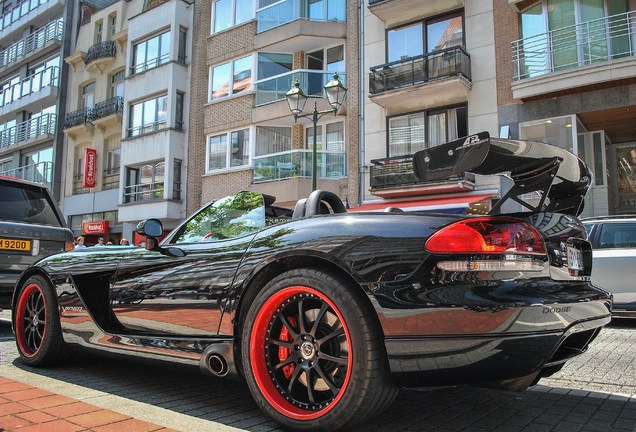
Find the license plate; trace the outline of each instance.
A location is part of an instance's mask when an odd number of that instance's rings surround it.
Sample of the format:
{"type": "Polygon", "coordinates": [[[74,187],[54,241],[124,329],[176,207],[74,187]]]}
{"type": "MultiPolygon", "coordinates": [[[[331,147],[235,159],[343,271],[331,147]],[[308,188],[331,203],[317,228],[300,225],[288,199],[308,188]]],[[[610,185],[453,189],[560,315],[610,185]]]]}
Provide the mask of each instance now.
{"type": "Polygon", "coordinates": [[[14,251],[31,252],[31,240],[12,239],[4,238],[0,238],[0,250],[14,251]]]}
{"type": "Polygon", "coordinates": [[[571,246],[567,246],[567,252],[568,268],[571,270],[581,271],[584,270],[583,264],[582,253],[580,249],[571,246]]]}

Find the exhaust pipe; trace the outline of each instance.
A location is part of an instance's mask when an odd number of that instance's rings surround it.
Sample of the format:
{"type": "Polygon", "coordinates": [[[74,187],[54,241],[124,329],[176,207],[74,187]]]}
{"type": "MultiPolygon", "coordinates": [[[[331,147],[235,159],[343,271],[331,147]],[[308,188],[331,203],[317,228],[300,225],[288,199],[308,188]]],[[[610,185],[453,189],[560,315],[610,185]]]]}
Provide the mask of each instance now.
{"type": "Polygon", "coordinates": [[[209,344],[203,352],[200,359],[199,366],[202,372],[213,375],[213,376],[230,378],[236,380],[242,380],[242,379],[237,370],[234,360],[234,351],[232,341],[220,341],[209,344]]]}
{"type": "Polygon", "coordinates": [[[214,353],[207,358],[207,366],[210,372],[215,375],[220,377],[224,377],[228,372],[228,367],[227,362],[224,357],[219,354],[214,353]]]}

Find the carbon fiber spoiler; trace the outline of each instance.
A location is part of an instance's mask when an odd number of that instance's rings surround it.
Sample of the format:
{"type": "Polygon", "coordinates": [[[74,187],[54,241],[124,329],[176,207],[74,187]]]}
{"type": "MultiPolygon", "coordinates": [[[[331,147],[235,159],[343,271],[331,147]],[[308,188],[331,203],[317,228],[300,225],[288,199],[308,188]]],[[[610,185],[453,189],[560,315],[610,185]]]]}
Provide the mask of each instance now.
{"type": "Polygon", "coordinates": [[[498,214],[502,204],[509,199],[517,202],[534,212],[551,211],[577,216],[583,211],[584,197],[592,183],[592,173],[583,161],[567,150],[540,142],[491,138],[486,131],[414,153],[413,167],[416,177],[423,182],[447,179],[457,177],[465,172],[486,175],[507,174],[514,181],[514,185],[491,210],[490,214],[498,214]],[[522,199],[521,195],[540,191],[540,202],[535,207],[522,199]]]}

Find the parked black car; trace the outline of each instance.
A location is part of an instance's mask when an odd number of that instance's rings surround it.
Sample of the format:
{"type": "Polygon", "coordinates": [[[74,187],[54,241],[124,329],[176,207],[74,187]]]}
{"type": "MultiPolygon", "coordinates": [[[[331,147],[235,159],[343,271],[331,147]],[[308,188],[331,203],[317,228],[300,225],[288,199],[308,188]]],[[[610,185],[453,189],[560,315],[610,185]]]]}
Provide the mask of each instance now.
{"type": "Polygon", "coordinates": [[[160,243],[155,240],[164,232],[158,219],[141,222],[136,231],[147,238],[147,249],[111,247],[80,250],[45,258],[23,274],[15,290],[13,322],[19,354],[24,362],[35,367],[63,361],[70,348],[81,346],[114,353],[195,365],[205,372],[244,380],[261,409],[286,428],[330,431],[349,428],[385,410],[394,399],[400,386],[431,386],[468,384],[522,390],[560,369],[571,358],[583,352],[610,318],[610,294],[590,284],[592,251],[577,216],[590,183],[589,169],[571,153],[546,144],[492,139],[482,133],[421,152],[413,157],[415,173],[424,180],[454,177],[459,170],[487,174],[509,170],[516,184],[504,199],[514,199],[534,191],[543,191],[540,206],[526,205],[530,212],[498,215],[499,204],[489,216],[446,215],[429,213],[371,212],[348,213],[337,195],[319,190],[297,203],[293,211],[275,206],[275,198],[247,191],[208,204],[184,222],[160,243]],[[188,291],[189,299],[170,299],[188,291]]]}
{"type": "Polygon", "coordinates": [[[63,216],[48,189],[42,184],[0,176],[0,308],[9,308],[15,284],[20,274],[30,265],[42,258],[55,253],[73,248],[73,234],[66,226],[63,216]]]}

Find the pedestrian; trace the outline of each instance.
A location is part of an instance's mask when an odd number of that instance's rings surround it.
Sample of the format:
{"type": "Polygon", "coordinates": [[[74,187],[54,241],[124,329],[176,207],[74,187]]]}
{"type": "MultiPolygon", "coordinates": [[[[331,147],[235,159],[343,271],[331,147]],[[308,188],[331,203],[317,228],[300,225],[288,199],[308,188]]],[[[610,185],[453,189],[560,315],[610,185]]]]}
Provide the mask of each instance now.
{"type": "Polygon", "coordinates": [[[130,245],[129,241],[127,239],[123,238],[120,241],[120,245],[122,245],[126,246],[130,245]]]}
{"type": "Polygon", "coordinates": [[[93,246],[95,247],[105,247],[104,240],[103,236],[98,238],[98,243],[93,246]]]}
{"type": "Polygon", "coordinates": [[[109,240],[106,244],[106,246],[111,246],[114,244],[110,241],[109,240]]]}
{"type": "Polygon", "coordinates": [[[76,239],[76,243],[74,249],[83,249],[87,248],[84,243],[85,239],[83,236],[78,236],[76,239]]]}

